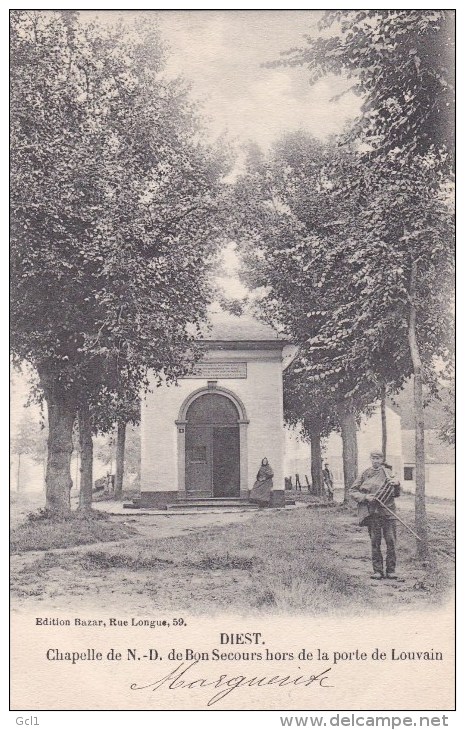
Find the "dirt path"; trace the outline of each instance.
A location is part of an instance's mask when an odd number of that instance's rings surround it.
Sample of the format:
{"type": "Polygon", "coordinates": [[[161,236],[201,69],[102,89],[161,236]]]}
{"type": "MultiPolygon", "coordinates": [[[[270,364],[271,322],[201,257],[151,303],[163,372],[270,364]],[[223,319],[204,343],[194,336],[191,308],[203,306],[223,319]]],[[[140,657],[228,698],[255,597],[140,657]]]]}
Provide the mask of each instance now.
{"type": "MultiPolygon", "coordinates": [[[[107,593],[106,606],[116,610],[121,609],[121,603],[117,591],[110,587],[111,574],[103,575],[99,572],[87,574],[85,580],[79,580],[79,572],[67,568],[66,563],[71,566],[89,553],[100,551],[109,552],[113,547],[128,553],[135,553],[149,542],[154,547],[150,550],[154,555],[158,552],[155,543],[166,538],[200,535],[212,528],[217,528],[246,522],[260,514],[253,510],[240,512],[218,513],[194,513],[187,515],[170,514],[162,515],[112,516],[111,520],[134,527],[137,531],[134,536],[126,539],[95,544],[86,544],[65,548],[33,551],[12,555],[10,559],[14,599],[12,609],[14,613],[30,607],[31,601],[38,604],[37,609],[42,604],[55,603],[58,610],[75,611],[79,601],[77,595],[84,599],[84,604],[93,591],[107,593]],[[15,590],[15,577],[19,579],[19,591],[15,590]]],[[[134,610],[148,610],[141,596],[146,592],[136,586],[135,593],[124,607],[132,606],[134,610]]],[[[121,583],[135,583],[143,586],[144,575],[135,576],[134,570],[123,571],[119,570],[118,579],[121,583]]]]}
{"type": "MultiPolygon", "coordinates": [[[[340,508],[316,510],[303,505],[288,510],[215,514],[111,516],[111,520],[135,528],[138,534],[123,540],[82,545],[78,547],[24,553],[11,557],[13,610],[46,612],[63,610],[79,616],[79,611],[109,611],[112,615],[133,611],[147,615],[176,608],[186,611],[306,611],[313,613],[347,610],[379,610],[388,604],[400,610],[440,600],[445,588],[440,574],[450,572],[452,566],[440,557],[440,573],[427,570],[415,560],[415,541],[403,527],[398,532],[399,581],[371,581],[370,541],[366,529],[358,527],[354,513],[340,508]]],[[[431,513],[432,543],[451,550],[453,525],[448,509],[442,515],[440,502],[431,513]]],[[[414,522],[410,497],[398,505],[409,524],[414,522]]]]}
{"type": "Polygon", "coordinates": [[[244,512],[214,513],[195,513],[187,515],[168,514],[164,515],[143,515],[126,518],[112,518],[116,519],[122,519],[124,523],[136,528],[140,535],[152,539],[161,539],[167,537],[172,537],[213,527],[240,523],[248,521],[257,513],[253,511],[242,511],[244,512]]]}

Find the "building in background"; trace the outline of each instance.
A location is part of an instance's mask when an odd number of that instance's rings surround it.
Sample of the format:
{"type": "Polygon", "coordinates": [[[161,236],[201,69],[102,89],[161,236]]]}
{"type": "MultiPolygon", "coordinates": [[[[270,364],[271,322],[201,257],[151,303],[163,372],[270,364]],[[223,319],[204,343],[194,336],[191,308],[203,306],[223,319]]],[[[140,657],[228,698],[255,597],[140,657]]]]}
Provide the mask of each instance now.
{"type": "MultiPolygon", "coordinates": [[[[455,450],[453,446],[446,444],[439,439],[437,429],[426,429],[425,435],[426,477],[426,495],[455,500],[455,450]]],[[[401,482],[404,491],[415,493],[415,438],[414,429],[401,429],[401,416],[388,406],[386,410],[387,426],[387,461],[392,467],[395,474],[401,482]]],[[[302,489],[306,487],[305,474],[310,480],[310,471],[311,449],[309,444],[303,441],[298,430],[287,429],[285,440],[285,476],[292,478],[292,484],[295,485],[295,475],[299,474],[302,489]]],[[[357,435],[359,472],[370,466],[369,453],[374,448],[381,448],[381,418],[380,409],[378,405],[369,416],[363,418],[357,435]]],[[[340,434],[333,432],[323,445],[323,458],[330,466],[336,487],[343,488],[342,442],[340,434]]]]}
{"type": "MultiPolygon", "coordinates": [[[[438,433],[435,429],[426,429],[425,434],[425,488],[427,496],[432,496],[449,499],[455,499],[455,448],[439,440],[438,433]]],[[[415,430],[402,430],[402,445],[404,462],[402,486],[405,491],[415,493],[415,430]]]]}
{"type": "MultiPolygon", "coordinates": [[[[286,451],[285,458],[286,477],[292,477],[292,483],[295,484],[295,475],[298,474],[303,488],[306,483],[305,474],[310,481],[310,469],[311,449],[309,444],[304,442],[298,429],[287,429],[285,440],[286,451]]],[[[363,417],[357,435],[359,472],[370,466],[370,452],[375,448],[380,449],[382,441],[380,405],[373,407],[371,415],[363,417]]],[[[387,406],[386,415],[388,439],[387,444],[387,461],[401,480],[403,469],[401,425],[400,416],[387,406]]],[[[328,463],[333,474],[335,486],[339,488],[343,487],[342,441],[340,434],[333,432],[323,443],[323,461],[328,463]]]]}
{"type": "MultiPolygon", "coordinates": [[[[370,466],[370,452],[374,449],[380,449],[382,444],[381,410],[379,404],[373,408],[371,415],[363,416],[357,434],[358,456],[358,472],[362,471],[370,466]]],[[[392,409],[386,406],[387,444],[386,462],[392,467],[394,473],[401,479],[403,466],[401,428],[401,417],[392,409]]],[[[333,432],[327,440],[325,451],[325,459],[329,464],[334,476],[336,486],[343,486],[342,445],[342,439],[338,433],[333,432]]]]}

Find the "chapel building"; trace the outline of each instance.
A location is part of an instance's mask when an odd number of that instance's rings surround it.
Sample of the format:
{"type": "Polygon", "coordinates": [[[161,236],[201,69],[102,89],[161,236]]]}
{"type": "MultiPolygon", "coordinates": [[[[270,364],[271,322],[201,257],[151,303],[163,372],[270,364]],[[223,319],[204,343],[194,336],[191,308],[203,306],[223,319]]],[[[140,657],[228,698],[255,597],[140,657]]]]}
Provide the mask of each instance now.
{"type": "Polygon", "coordinates": [[[247,502],[262,461],[266,456],[274,472],[271,506],[284,506],[284,456],[283,371],[293,359],[296,349],[269,326],[248,315],[236,316],[220,310],[211,314],[209,327],[199,342],[204,354],[191,373],[172,385],[153,386],[143,399],[141,417],[141,506],[163,507],[188,501],[247,502]]]}

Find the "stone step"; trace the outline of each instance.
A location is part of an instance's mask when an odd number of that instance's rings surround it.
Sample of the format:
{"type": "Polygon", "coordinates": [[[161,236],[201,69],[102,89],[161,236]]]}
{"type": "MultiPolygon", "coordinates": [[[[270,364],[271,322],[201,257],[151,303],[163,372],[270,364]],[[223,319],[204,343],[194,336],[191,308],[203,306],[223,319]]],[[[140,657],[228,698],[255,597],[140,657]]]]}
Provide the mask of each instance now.
{"type": "MultiPolygon", "coordinates": [[[[202,510],[209,511],[216,509],[223,510],[228,509],[232,511],[245,510],[254,510],[259,509],[258,505],[249,501],[236,498],[209,497],[209,498],[186,499],[160,506],[155,506],[141,505],[140,499],[134,499],[132,502],[123,504],[123,508],[128,509],[155,510],[166,510],[178,512],[182,511],[185,512],[202,510]]],[[[290,506],[295,504],[294,500],[286,499],[285,505],[290,506]]]]}
{"type": "Polygon", "coordinates": [[[210,498],[212,499],[184,500],[168,504],[166,508],[170,510],[214,508],[230,508],[253,509],[258,509],[257,505],[244,500],[233,499],[210,498]]]}
{"type": "Polygon", "coordinates": [[[189,502],[190,501],[247,501],[236,497],[228,497],[224,496],[220,497],[211,496],[211,494],[204,493],[204,495],[196,493],[187,494],[183,501],[189,502]]]}

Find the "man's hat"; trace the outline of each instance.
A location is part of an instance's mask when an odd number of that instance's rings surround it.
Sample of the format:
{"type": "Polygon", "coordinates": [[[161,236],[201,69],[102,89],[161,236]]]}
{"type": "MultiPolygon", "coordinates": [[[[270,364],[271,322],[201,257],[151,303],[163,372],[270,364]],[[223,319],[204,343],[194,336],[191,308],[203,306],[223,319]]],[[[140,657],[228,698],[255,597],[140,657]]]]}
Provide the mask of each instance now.
{"type": "Polygon", "coordinates": [[[378,456],[379,457],[383,457],[383,452],[380,450],[372,450],[370,453],[370,457],[378,456]]]}

